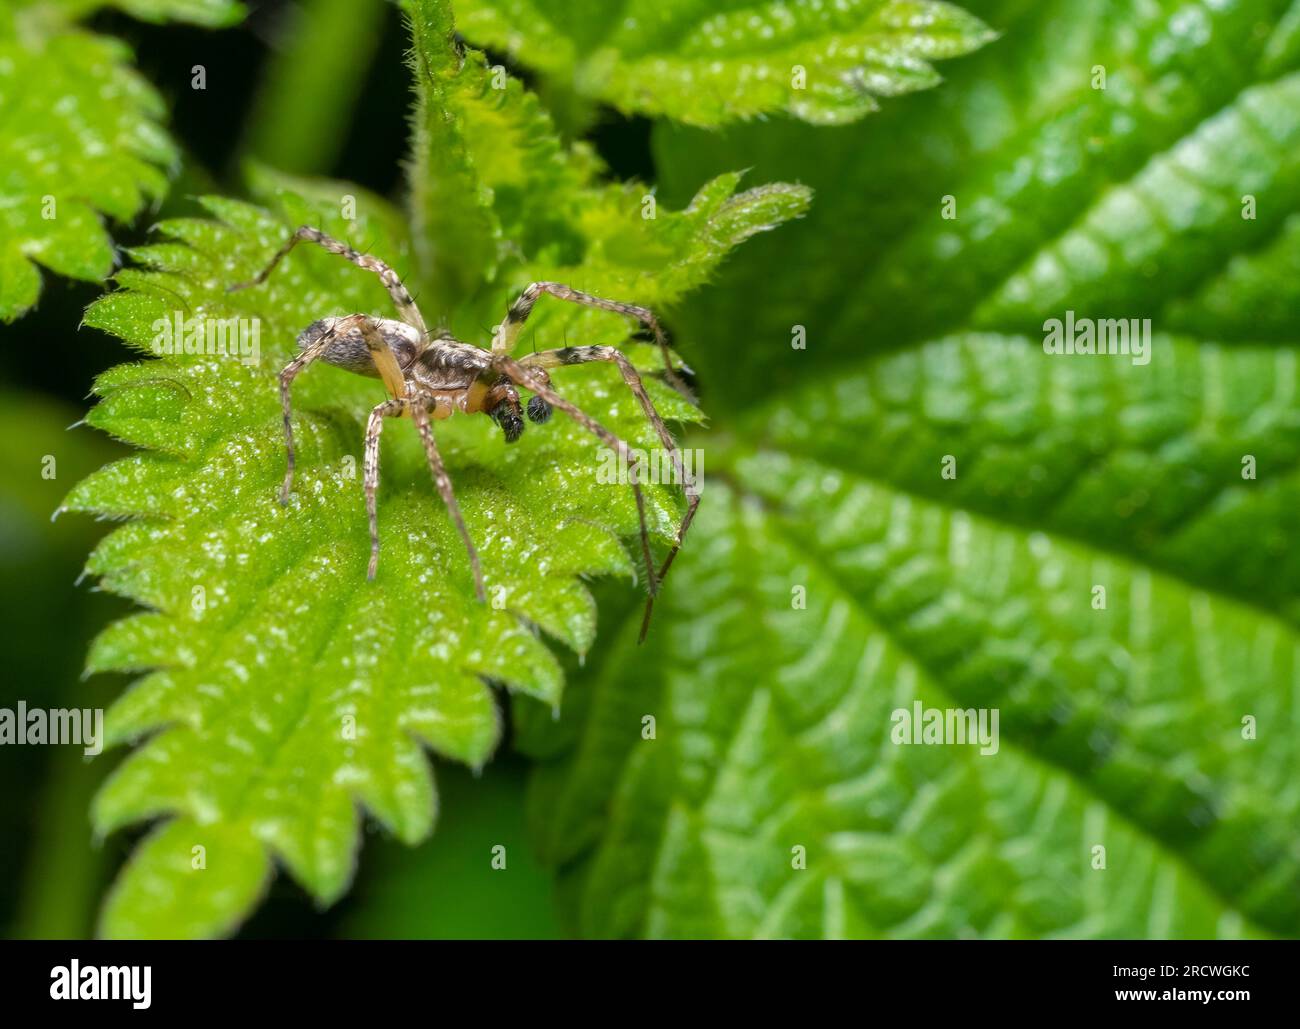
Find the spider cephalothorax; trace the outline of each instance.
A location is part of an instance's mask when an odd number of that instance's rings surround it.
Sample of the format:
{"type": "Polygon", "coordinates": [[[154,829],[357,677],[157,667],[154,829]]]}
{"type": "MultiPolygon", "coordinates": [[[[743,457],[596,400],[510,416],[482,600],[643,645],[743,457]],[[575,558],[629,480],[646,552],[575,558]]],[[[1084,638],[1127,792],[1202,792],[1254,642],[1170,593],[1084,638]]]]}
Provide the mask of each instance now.
{"type": "Polygon", "coordinates": [[[534,282],[518,297],[494,332],[490,351],[456,339],[444,330],[430,334],[412,297],[390,266],[306,225],[298,229],[255,279],[230,287],[232,291],[261,283],[298,242],[307,239],[379,276],[395,303],[401,320],[375,318],[360,314],[322,318],[311,324],[298,337],[299,354],[279,374],[288,462],[280,502],[288,503],[295,466],[290,397],[292,380],[306,365],[318,359],[361,375],[381,378],[391,398],[372,409],[365,434],[364,485],[372,546],[367,578],[374,579],[380,549],[376,504],[380,436],[385,418],[408,416],[415,422],[425,448],[434,481],[467,549],[479,600],[486,599],[478,555],[461,514],[430,424],[458,413],[489,415],[501,428],[507,442],[515,442],[525,429],[525,418],[543,424],[558,407],[626,461],[640,519],[640,540],[649,594],[641,635],[647,630],[652,601],[683,540],[699,502],[699,490],[683,466],[676,444],[645,390],[637,370],[620,350],[610,346],[577,346],[537,352],[517,360],[511,355],[520,329],[542,294],[635,318],[651,332],[663,352],[666,379],[686,392],[673,367],[664,335],[652,312],[642,307],[604,299],[552,282],[534,282]],[[654,566],[646,523],[640,461],[624,442],[555,391],[547,369],[598,361],[615,363],[668,452],[679,481],[684,485],[688,504],[674,544],[659,570],[654,566]],[[533,394],[525,407],[520,401],[520,385],[533,394]]]}
{"type": "MultiPolygon", "coordinates": [[[[454,413],[486,413],[501,426],[507,442],[515,442],[523,432],[523,413],[517,389],[508,377],[493,370],[491,353],[457,339],[445,331],[432,335],[422,348],[418,330],[402,322],[390,319],[361,319],[357,316],[337,316],[318,320],[298,335],[298,349],[306,354],[319,345],[318,359],[361,375],[382,377],[365,336],[371,329],[394,354],[410,395],[430,399],[429,417],[440,420],[454,413]]],[[[542,399],[537,420],[544,421],[550,414],[549,405],[542,399]]]]}

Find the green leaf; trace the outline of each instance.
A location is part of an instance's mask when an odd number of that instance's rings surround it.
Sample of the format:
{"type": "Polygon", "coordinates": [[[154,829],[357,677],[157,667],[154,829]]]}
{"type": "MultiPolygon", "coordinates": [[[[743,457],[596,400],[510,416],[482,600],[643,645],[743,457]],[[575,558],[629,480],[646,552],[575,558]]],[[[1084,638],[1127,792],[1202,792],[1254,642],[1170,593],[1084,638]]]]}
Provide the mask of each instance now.
{"type": "MultiPolygon", "coordinates": [[[[100,930],[110,936],[204,936],[230,932],[256,903],[276,862],[325,905],[341,896],[354,874],[362,808],[404,843],[415,843],[432,830],[437,800],[425,749],[478,768],[491,756],[501,732],[493,684],[557,707],[564,679],[546,637],[584,654],[594,638],[596,612],[585,577],[636,574],[625,545],[638,524],[630,489],[594,483],[601,450],[589,435],[559,415],[509,448],[486,417],[438,423],[438,441],[483,565],[490,604],[476,602],[465,549],[443,508],[410,425],[391,422],[383,436],[379,514],[382,548],[377,580],[367,584],[368,533],[359,476],[364,418],[384,396],[377,381],[315,364],[293,384],[298,470],[291,505],[276,502],[285,461],[276,375],[293,354],[295,335],[318,317],[357,311],[392,316],[392,303],[376,277],[308,245],[296,249],[261,287],[228,294],[226,287],[260,270],[296,225],[311,224],[389,261],[420,298],[425,316],[481,343],[528,280],[555,278],[659,308],[704,282],[733,245],[805,209],[806,189],[768,185],[737,194],[738,176],[717,177],[684,209],[642,218],[641,186],[603,186],[575,177],[554,186],[557,210],[579,212],[565,248],[531,253],[529,226],[541,200],[513,208],[510,187],[532,172],[522,163],[494,168],[487,214],[501,228],[504,258],[446,237],[482,291],[453,306],[434,305],[438,263],[424,264],[405,213],[349,184],[302,181],[251,169],[256,205],[211,196],[202,200],[211,218],[167,220],[117,279],[122,288],[91,306],[85,321],[155,359],[122,366],[99,377],[90,423],[144,450],[83,480],[65,506],[130,520],[105,539],[88,564],[103,586],[149,609],[109,628],[92,646],[88,669],[147,672],[107,713],[108,740],[139,743],[98,795],[93,814],[98,833],[165,817],[125,867],[107,903],[100,930]],[[256,326],[256,349],[204,345],[167,353],[167,333],[180,317],[256,326]]],[[[657,440],[614,368],[592,366],[555,374],[557,388],[635,446],[651,448],[657,440]]],[[[529,320],[524,345],[560,346],[565,338],[618,342],[633,328],[617,316],[554,303],[529,320]]],[[[652,377],[660,357],[652,346],[628,344],[659,410],[675,422],[698,419],[698,411],[652,377]]],[[[670,486],[647,488],[649,515],[659,542],[671,540],[681,511],[670,486]]],[[[419,116],[463,136],[460,109],[421,83],[419,116]]],[[[414,190],[454,195],[440,167],[419,163],[426,139],[417,122],[414,190]]],[[[450,37],[417,35],[418,67],[450,66],[450,37]]],[[[547,129],[541,112],[513,84],[506,92],[532,111],[532,132],[547,129]]],[[[418,4],[412,16],[436,24],[440,5],[418,4]]]]}
{"type": "Polygon", "coordinates": [[[482,53],[458,46],[451,11],[444,3],[407,2],[404,7],[414,40],[410,66],[417,85],[417,107],[413,117],[411,183],[416,245],[442,307],[467,302],[495,279],[512,254],[541,259],[544,253],[573,255],[582,251],[573,223],[598,165],[587,149],[566,150],[537,99],[517,80],[490,70],[482,53]]]}
{"type": "Polygon", "coordinates": [[[662,115],[691,125],[714,126],[780,111],[823,126],[849,123],[879,108],[878,100],[929,88],[941,80],[930,62],[970,53],[994,37],[983,23],[959,7],[936,0],[860,0],[831,4],[791,4],[778,0],[688,0],[666,4],[659,0],[627,0],[549,4],[534,0],[464,0],[458,5],[461,29],[471,41],[497,49],[551,76],[571,83],[577,93],[611,104],[627,113],[662,115]]]}
{"type": "Polygon", "coordinates": [[[818,188],[814,212],[778,240],[754,244],[682,313],[689,347],[713,421],[702,438],[708,473],[699,517],[644,650],[634,650],[634,614],[589,657],[558,728],[527,704],[519,737],[541,762],[532,797],[537,839],[560,875],[574,929],[588,935],[712,936],[1177,937],[1300,935],[1300,749],[1290,723],[1300,660],[1300,559],[1292,542],[1300,489],[1300,319],[1296,318],[1300,56],[1282,39],[1294,5],[1073,4],[973,4],[1005,37],[963,66],[944,89],[894,105],[862,132],[825,133],[794,125],[736,128],[721,136],[663,128],[656,146],[668,188],[735,161],[818,188]],[[1076,317],[1151,319],[1149,357],[1047,353],[1047,321],[1076,317]],[[925,708],[999,711],[999,747],[899,745],[892,737],[897,712],[925,708]],[[1094,65],[1106,69],[1106,89],[1092,88],[1094,65]]]}
{"type": "MultiPolygon", "coordinates": [[[[751,165],[758,174],[806,182],[828,198],[780,239],[758,241],[692,309],[692,336],[725,332],[761,342],[747,349],[743,369],[725,369],[734,389],[714,402],[745,404],[761,394],[788,346],[791,324],[806,326],[809,362],[830,365],[875,346],[904,344],[976,324],[987,329],[1042,331],[1031,293],[1040,286],[1053,290],[1041,306],[1057,315],[1113,295],[1117,306],[1145,302],[1159,329],[1206,331],[1204,323],[1164,318],[1160,303],[1148,302],[1149,286],[1165,296],[1171,312],[1197,298],[1192,279],[1246,276],[1269,245],[1281,248],[1263,267],[1280,270],[1293,246],[1277,233],[1294,212],[1296,105],[1298,52],[1287,66],[1261,69],[1288,2],[1273,0],[1246,10],[1236,5],[1181,14],[1169,5],[1120,4],[1113,12],[1070,15],[1072,31],[1048,46],[1044,23],[1062,8],[1048,3],[1040,13],[1014,1],[986,2],[975,9],[1012,36],[958,67],[945,88],[911,98],[872,119],[870,147],[856,131],[828,133],[799,125],[736,126],[718,134],[668,127],[659,131],[657,160],[667,198],[683,198],[709,169],[751,165]],[[841,259],[839,274],[772,274],[773,266],[806,268],[814,256],[841,259]],[[1242,218],[1244,195],[1256,199],[1255,219],[1242,218]],[[1187,260],[1161,261],[1162,246],[1187,255],[1187,260]],[[1105,69],[1106,89],[1093,89],[1094,68],[1105,69]],[[957,218],[943,217],[945,197],[953,197],[957,218]],[[759,287],[766,301],[760,310],[748,300],[759,287]]],[[[1237,322],[1225,338],[1254,339],[1254,311],[1242,304],[1237,322]]],[[[1297,288],[1284,280],[1274,304],[1282,307],[1297,288]]],[[[1271,292],[1256,270],[1257,293],[1271,292]]],[[[1279,338],[1276,324],[1259,338],[1279,338]]]]}
{"type": "MultiPolygon", "coordinates": [[[[101,281],[114,269],[115,253],[101,216],[127,222],[166,193],[167,173],[177,162],[177,151],[162,127],[163,101],[146,81],[132,69],[130,49],[118,40],[78,29],[74,20],[106,4],[67,0],[56,4],[17,0],[0,13],[0,113],[3,136],[0,153],[0,321],[12,321],[37,302],[41,283],[38,264],[59,274],[88,281],[101,281]]],[[[114,5],[147,20],[177,19],[218,26],[237,20],[243,8],[221,0],[123,0],[114,5]]]]}

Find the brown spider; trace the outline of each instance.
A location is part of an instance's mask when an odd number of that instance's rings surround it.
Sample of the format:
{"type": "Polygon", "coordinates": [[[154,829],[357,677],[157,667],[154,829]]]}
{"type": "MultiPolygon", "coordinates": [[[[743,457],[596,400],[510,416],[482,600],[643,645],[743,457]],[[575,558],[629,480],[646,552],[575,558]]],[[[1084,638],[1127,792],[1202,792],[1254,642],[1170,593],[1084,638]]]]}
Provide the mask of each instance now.
{"type": "Polygon", "coordinates": [[[446,419],[456,412],[488,414],[502,429],[507,443],[517,440],[525,428],[517,385],[533,393],[526,407],[528,419],[544,424],[557,407],[626,460],[640,520],[640,543],[647,574],[648,596],[640,634],[644,640],[655,595],[683,541],[699,503],[699,489],[686,472],[674,440],[646,392],[639,373],[624,354],[613,346],[583,346],[544,350],[517,360],[511,355],[520,330],[542,294],[635,318],[651,331],[663,354],[666,379],[685,395],[686,389],[672,366],[666,338],[654,315],[646,308],[600,298],[554,282],[534,282],[523,291],[494,332],[490,351],[456,339],[444,330],[430,335],[412,296],[389,265],[307,226],[300,227],[254,279],[229,287],[230,292],[262,283],[299,241],[308,240],[378,276],[392,298],[401,320],[375,318],[361,314],[327,317],[310,324],[296,339],[300,352],[279,375],[288,461],[279,500],[287,505],[295,467],[290,392],[294,377],[316,358],[352,372],[382,379],[391,397],[371,410],[365,435],[364,484],[371,542],[368,580],[376,574],[380,546],[376,510],[380,434],[384,418],[410,416],[417,426],[436,486],[466,546],[480,602],[486,600],[481,567],[431,430],[430,419],[446,419]],[[615,363],[668,452],[679,480],[684,486],[688,504],[672,548],[656,573],[647,530],[640,461],[620,439],[554,390],[546,369],[597,361],[615,363]]]}

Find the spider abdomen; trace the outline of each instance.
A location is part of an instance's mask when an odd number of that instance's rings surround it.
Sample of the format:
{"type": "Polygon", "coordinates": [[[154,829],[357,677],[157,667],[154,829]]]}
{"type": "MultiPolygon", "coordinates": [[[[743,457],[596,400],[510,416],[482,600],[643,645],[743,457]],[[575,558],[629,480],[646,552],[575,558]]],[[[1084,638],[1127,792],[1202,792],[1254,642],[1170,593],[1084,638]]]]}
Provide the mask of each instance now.
{"type": "MultiPolygon", "coordinates": [[[[357,374],[378,378],[380,374],[374,362],[360,327],[352,323],[340,331],[328,342],[319,359],[357,374]]],[[[392,319],[373,319],[372,323],[396,357],[400,366],[405,369],[416,357],[420,334],[413,327],[392,319]]],[[[306,328],[296,337],[299,350],[306,350],[327,334],[335,331],[336,324],[346,320],[346,316],[321,318],[306,328]]]]}

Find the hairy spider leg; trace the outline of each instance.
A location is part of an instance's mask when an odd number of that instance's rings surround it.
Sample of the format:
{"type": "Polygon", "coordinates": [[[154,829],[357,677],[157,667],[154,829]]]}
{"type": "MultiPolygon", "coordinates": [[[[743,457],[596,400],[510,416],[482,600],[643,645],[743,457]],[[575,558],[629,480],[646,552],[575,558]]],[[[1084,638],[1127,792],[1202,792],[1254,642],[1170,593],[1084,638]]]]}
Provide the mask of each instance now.
{"type": "Polygon", "coordinates": [[[474,578],[477,597],[483,603],[486,599],[480,561],[457,501],[452,484],[438,449],[429,419],[429,407],[449,403],[445,400],[396,398],[386,401],[376,406],[369,415],[365,437],[363,482],[369,526],[371,547],[367,575],[368,580],[373,580],[376,574],[380,549],[377,514],[377,492],[379,480],[379,447],[384,419],[409,414],[415,423],[424,447],[434,482],[465,545],[474,578]]]}
{"type": "MultiPolygon", "coordinates": [[[[522,367],[554,368],[593,362],[609,362],[617,365],[626,384],[638,400],[647,419],[652,425],[670,456],[675,471],[687,497],[687,507],[677,532],[676,541],[658,572],[658,580],[661,585],[682,544],[700,503],[700,494],[698,485],[686,470],[675,442],[665,423],[645,390],[640,374],[624,353],[613,346],[581,346],[555,349],[529,355],[519,361],[522,367]]],[[[648,630],[654,598],[652,593],[647,599],[639,640],[643,641],[648,630]]]]}
{"type": "Polygon", "coordinates": [[[541,281],[530,284],[509,308],[506,317],[495,329],[492,344],[493,355],[512,354],[520,331],[541,295],[550,295],[558,299],[634,318],[652,333],[663,357],[665,378],[674,389],[694,402],[691,392],[674,368],[665,333],[654,314],[645,307],[606,299],[554,282],[541,281]]]}
{"type": "Polygon", "coordinates": [[[330,253],[338,255],[360,267],[377,275],[389,293],[402,320],[417,329],[421,335],[421,350],[428,344],[428,332],[414,299],[393,269],[380,259],[357,251],[347,244],[337,240],[310,226],[300,226],[289,238],[264,269],[252,279],[228,287],[227,293],[264,283],[279,262],[302,240],[316,243],[330,253]]]}
{"type": "Polygon", "coordinates": [[[430,422],[428,408],[417,403],[411,403],[411,411],[425,449],[433,479],[447,509],[461,536],[467,551],[474,579],[477,599],[486,604],[486,597],[479,557],[464,520],[454,493],[452,483],[441,458],[430,422]]]}
{"type": "Polygon", "coordinates": [[[287,457],[287,467],[280,494],[280,504],[288,505],[295,469],[295,449],[292,425],[291,386],[294,379],[305,367],[320,356],[332,340],[332,333],[323,333],[321,337],[301,352],[283,368],[279,375],[280,396],[282,404],[283,430],[285,438],[287,457]]]}
{"type": "Polygon", "coordinates": [[[292,427],[291,388],[293,380],[307,365],[321,357],[336,339],[354,327],[359,329],[386,386],[394,398],[405,396],[406,382],[396,358],[371,319],[364,315],[356,314],[336,320],[333,326],[299,354],[279,374],[284,430],[287,452],[287,468],[280,495],[280,502],[287,505],[295,470],[295,450],[292,427]]]}
{"type": "Polygon", "coordinates": [[[657,592],[658,583],[649,541],[644,495],[640,485],[641,462],[624,441],[554,390],[545,371],[536,367],[526,367],[506,354],[496,354],[491,362],[493,370],[508,377],[511,381],[528,389],[554,407],[563,411],[621,457],[628,464],[630,481],[634,494],[638,512],[641,547],[646,570],[648,591],[651,597],[657,592]]]}
{"type": "Polygon", "coordinates": [[[368,581],[373,581],[376,574],[380,547],[377,517],[377,495],[379,472],[379,445],[385,417],[399,417],[407,410],[406,400],[390,399],[376,406],[369,415],[364,441],[363,486],[367,510],[371,547],[367,575],[368,581]]]}

